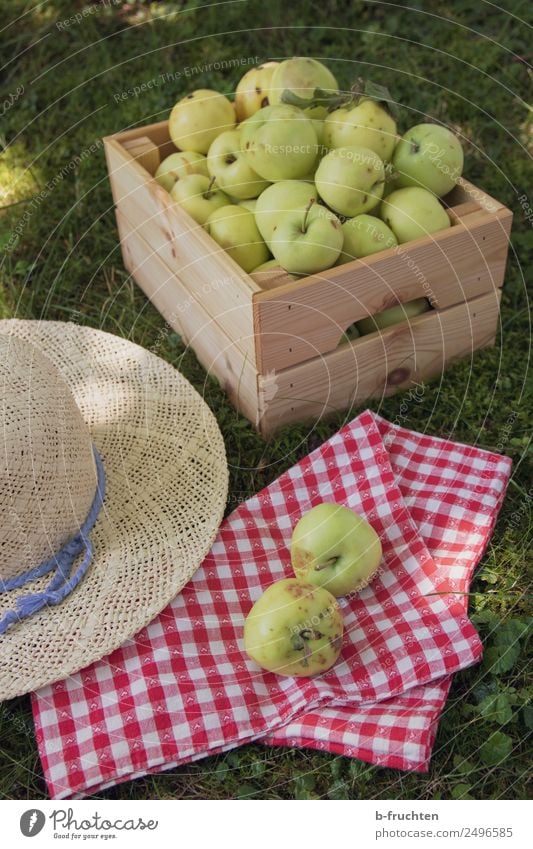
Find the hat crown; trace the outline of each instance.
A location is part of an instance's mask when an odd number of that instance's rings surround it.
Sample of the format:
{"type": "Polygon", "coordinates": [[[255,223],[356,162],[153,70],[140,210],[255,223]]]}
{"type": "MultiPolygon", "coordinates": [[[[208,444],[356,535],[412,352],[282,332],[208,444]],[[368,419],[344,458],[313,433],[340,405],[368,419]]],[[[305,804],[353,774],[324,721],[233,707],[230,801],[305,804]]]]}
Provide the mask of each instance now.
{"type": "Polygon", "coordinates": [[[58,370],[34,345],[15,337],[0,334],[0,411],[2,431],[0,454],[0,507],[2,515],[0,526],[0,580],[7,580],[24,573],[51,557],[79,530],[89,512],[95,493],[97,479],[91,436],[70,389],[58,370]]]}

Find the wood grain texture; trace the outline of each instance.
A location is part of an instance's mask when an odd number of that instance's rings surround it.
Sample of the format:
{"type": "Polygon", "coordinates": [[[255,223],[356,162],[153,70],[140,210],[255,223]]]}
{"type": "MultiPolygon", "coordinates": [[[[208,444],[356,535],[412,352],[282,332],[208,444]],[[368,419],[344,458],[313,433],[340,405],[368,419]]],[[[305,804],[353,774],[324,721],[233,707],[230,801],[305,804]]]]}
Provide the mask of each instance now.
{"type": "Polygon", "coordinates": [[[169,268],[178,275],[183,284],[209,314],[248,356],[249,361],[255,362],[255,345],[252,304],[252,294],[260,288],[208,235],[204,230],[173,202],[168,192],[153,179],[149,178],[145,170],[112,138],[106,141],[105,147],[114,201],[117,206],[169,268]]]}
{"type": "Polygon", "coordinates": [[[442,372],[449,363],[493,342],[498,321],[500,290],[504,277],[512,213],[500,203],[463,179],[444,200],[453,225],[449,229],[297,281],[275,270],[258,278],[246,274],[171,198],[153,178],[153,163],[139,161],[137,154],[143,147],[157,152],[161,159],[175,150],[165,121],[103,139],[126,267],[165,318],[194,349],[205,368],[216,376],[234,404],[266,436],[281,425],[307,418],[316,418],[370,398],[389,394],[442,372]],[[374,335],[339,344],[344,331],[356,320],[421,296],[431,299],[433,311],[374,335]]]}
{"type": "Polygon", "coordinates": [[[474,202],[484,210],[490,213],[495,213],[506,208],[501,202],[495,199],[461,176],[459,183],[450,193],[443,198],[443,202],[448,206],[454,207],[469,202],[474,202]]]}
{"type": "Polygon", "coordinates": [[[261,434],[267,437],[280,426],[307,419],[316,420],[338,410],[347,409],[368,399],[383,397],[440,374],[449,364],[460,358],[470,356],[476,350],[493,344],[497,330],[499,317],[500,289],[439,312],[432,311],[407,322],[347,343],[334,352],[288,369],[259,377],[259,417],[261,434]]]}
{"type": "Polygon", "coordinates": [[[138,127],[115,134],[104,138],[104,143],[111,139],[123,145],[136,140],[144,136],[149,138],[159,149],[161,159],[177,150],[170,138],[167,120],[154,124],[138,127]]]}
{"type": "Polygon", "coordinates": [[[254,325],[258,340],[257,360],[259,373],[282,369],[335,350],[344,331],[355,321],[393,306],[420,297],[427,297],[435,309],[445,309],[501,287],[504,277],[512,212],[504,209],[490,215],[483,211],[467,214],[453,226],[430,237],[424,237],[310,277],[254,295],[254,325]]]}
{"type": "Polygon", "coordinates": [[[152,177],[155,173],[160,164],[160,149],[153,141],[146,136],[141,137],[124,142],[124,147],[130,154],[152,177]]]}
{"type": "Polygon", "coordinates": [[[253,364],[248,361],[246,356],[232,340],[228,338],[216,322],[191,295],[175,273],[168,269],[160,258],[123,214],[118,209],[116,214],[125,267],[170,326],[181,335],[185,342],[192,347],[207,373],[215,376],[236,408],[255,423],[257,415],[257,374],[253,364]]]}
{"type": "Polygon", "coordinates": [[[283,268],[279,267],[257,272],[252,272],[250,276],[261,288],[263,290],[268,291],[277,288],[293,281],[294,277],[286,272],[283,268]]]}

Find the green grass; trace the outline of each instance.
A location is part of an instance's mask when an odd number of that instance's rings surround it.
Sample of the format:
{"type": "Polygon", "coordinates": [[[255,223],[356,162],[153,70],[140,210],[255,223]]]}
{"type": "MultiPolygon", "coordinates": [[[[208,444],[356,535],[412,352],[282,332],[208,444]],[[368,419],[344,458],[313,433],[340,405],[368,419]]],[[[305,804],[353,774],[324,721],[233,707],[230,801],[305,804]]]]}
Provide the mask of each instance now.
{"type": "MultiPolygon", "coordinates": [[[[109,4],[62,30],[54,24],[86,8],[81,2],[10,0],[0,36],[4,96],[13,94],[14,104],[0,109],[0,195],[1,215],[0,316],[76,320],[133,339],[178,366],[216,412],[227,445],[233,500],[255,492],[337,430],[348,414],[320,422],[312,432],[304,425],[284,429],[266,446],[246,421],[235,414],[215,380],[206,377],[193,352],[185,349],[127,275],[122,265],[103,153],[95,143],[105,134],[165,118],[173,102],[193,87],[214,87],[232,93],[241,74],[237,68],[222,72],[204,71],[188,78],[185,68],[248,56],[272,59],[303,53],[327,60],[345,88],[361,73],[389,87],[403,107],[403,129],[428,114],[455,127],[466,138],[466,177],[515,210],[515,217],[497,346],[455,366],[404,411],[406,426],[503,452],[513,459],[513,476],[496,529],[473,584],[470,609],[488,648],[482,665],[457,675],[439,730],[429,774],[410,775],[304,749],[273,749],[252,745],[161,775],[126,783],[101,795],[107,798],[366,798],[387,799],[442,798],[525,798],[528,761],[525,742],[532,723],[524,623],[527,616],[527,566],[532,527],[531,458],[527,411],[532,395],[528,375],[530,328],[526,281],[533,234],[519,199],[531,184],[531,168],[526,152],[530,113],[525,104],[529,78],[526,61],[528,0],[508,0],[505,12],[481,0],[411,2],[402,6],[377,2],[236,2],[209,7],[198,2],[109,4]],[[113,94],[168,72],[176,79],[115,104],[113,94]],[[82,160],[71,171],[64,168],[77,156],[82,160]]],[[[46,793],[37,754],[28,697],[0,705],[0,798],[42,798],[46,793]]],[[[370,405],[392,421],[399,415],[402,395],[370,405]]]]}

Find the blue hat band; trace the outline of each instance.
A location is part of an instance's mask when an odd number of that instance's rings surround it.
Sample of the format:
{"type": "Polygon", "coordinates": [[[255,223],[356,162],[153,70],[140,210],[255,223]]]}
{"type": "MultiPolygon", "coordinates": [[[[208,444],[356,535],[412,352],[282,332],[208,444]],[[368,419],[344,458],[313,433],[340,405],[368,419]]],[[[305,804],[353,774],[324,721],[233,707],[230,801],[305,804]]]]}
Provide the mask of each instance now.
{"type": "Polygon", "coordinates": [[[17,589],[34,580],[41,577],[55,569],[55,573],[51,581],[43,592],[23,595],[18,598],[14,609],[8,610],[0,620],[0,635],[5,633],[11,625],[31,616],[43,608],[52,605],[58,605],[75,589],[84,576],[92,560],[93,548],[89,535],[95,524],[104,500],[106,483],[104,467],[98,452],[93,445],[93,450],[97,471],[97,483],[95,495],[89,512],[81,528],[60,550],[38,566],[24,573],[6,581],[0,580],[0,593],[17,589]],[[83,559],[72,575],[72,570],[75,560],[83,553],[83,559]]]}

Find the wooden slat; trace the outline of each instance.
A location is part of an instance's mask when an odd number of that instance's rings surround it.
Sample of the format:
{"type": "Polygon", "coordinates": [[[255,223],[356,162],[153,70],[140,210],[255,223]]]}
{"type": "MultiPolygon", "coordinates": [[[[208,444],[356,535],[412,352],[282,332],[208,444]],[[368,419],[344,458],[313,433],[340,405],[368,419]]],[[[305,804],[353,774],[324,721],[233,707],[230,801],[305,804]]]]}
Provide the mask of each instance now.
{"type": "Polygon", "coordinates": [[[283,269],[280,267],[276,267],[266,270],[257,272],[250,275],[253,280],[260,286],[262,290],[272,290],[293,281],[294,277],[289,274],[283,269]]]}
{"type": "Polygon", "coordinates": [[[254,318],[258,344],[257,357],[258,371],[263,374],[273,369],[280,370],[334,350],[346,328],[355,321],[393,306],[420,297],[428,297],[436,309],[444,309],[500,287],[503,283],[512,213],[505,208],[492,215],[482,212],[469,214],[457,224],[431,237],[424,237],[353,262],[329,270],[321,274],[254,295],[254,318]]]}
{"type": "Polygon", "coordinates": [[[160,150],[161,159],[173,152],[176,152],[177,149],[171,140],[168,129],[168,120],[153,124],[139,127],[114,134],[105,138],[104,142],[112,139],[122,145],[131,141],[134,141],[144,136],[148,137],[160,150]]]}
{"type": "Polygon", "coordinates": [[[472,201],[468,201],[448,209],[448,214],[452,222],[452,224],[461,223],[461,220],[470,215],[482,211],[480,206],[476,203],[472,201]]]}
{"type": "Polygon", "coordinates": [[[506,208],[501,202],[495,199],[462,177],[458,185],[447,195],[442,199],[447,206],[455,207],[468,202],[474,202],[487,212],[491,213],[495,213],[506,208]]]}
{"type": "Polygon", "coordinates": [[[257,415],[257,374],[253,364],[248,361],[245,355],[189,293],[181,281],[164,263],[122,213],[118,209],[116,213],[125,267],[171,327],[177,331],[194,350],[198,358],[208,373],[214,374],[236,408],[255,423],[257,415]]]}
{"type": "Polygon", "coordinates": [[[439,374],[453,361],[472,354],[474,350],[493,344],[498,324],[501,291],[497,290],[464,304],[451,307],[443,311],[427,313],[410,321],[346,344],[333,353],[282,371],[259,377],[259,414],[261,433],[266,437],[279,427],[297,421],[321,418],[337,410],[347,409],[372,397],[382,397],[439,374]]]}
{"type": "Polygon", "coordinates": [[[147,179],[147,174],[120,144],[111,139],[104,143],[115,204],[139,230],[145,240],[171,270],[178,274],[183,284],[211,316],[215,318],[226,334],[247,354],[250,362],[255,362],[255,345],[253,325],[252,294],[260,288],[190,217],[173,202],[168,193],[154,179],[147,179]]]}
{"type": "Polygon", "coordinates": [[[127,141],[122,145],[138,163],[153,177],[161,161],[159,148],[146,136],[127,141]]]}

